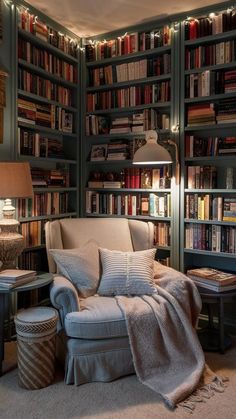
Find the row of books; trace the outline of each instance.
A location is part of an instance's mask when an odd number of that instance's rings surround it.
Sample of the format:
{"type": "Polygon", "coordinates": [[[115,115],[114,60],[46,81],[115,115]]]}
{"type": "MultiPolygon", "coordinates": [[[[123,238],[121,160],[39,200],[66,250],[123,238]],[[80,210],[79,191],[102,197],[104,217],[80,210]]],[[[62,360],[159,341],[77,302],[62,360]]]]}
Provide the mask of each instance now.
{"type": "Polygon", "coordinates": [[[232,253],[230,254],[236,253],[236,227],[228,226],[202,224],[198,224],[188,223],[185,227],[185,247],[188,249],[195,249],[215,252],[232,253]]]}
{"type": "Polygon", "coordinates": [[[26,123],[32,125],[38,125],[43,126],[61,131],[67,133],[72,133],[73,129],[73,114],[62,108],[63,107],[47,104],[43,104],[30,101],[18,98],[18,123],[26,123]]]}
{"type": "Polygon", "coordinates": [[[236,137],[212,137],[200,138],[195,136],[185,135],[185,157],[194,157],[209,156],[232,155],[236,154],[236,137]]]}
{"type": "Polygon", "coordinates": [[[185,69],[189,70],[206,66],[225,64],[233,62],[236,60],[236,40],[225,41],[219,42],[212,44],[203,45],[191,47],[187,47],[185,51],[185,69]]]}
{"type": "Polygon", "coordinates": [[[8,289],[14,288],[31,282],[36,279],[36,271],[30,270],[11,269],[8,269],[0,271],[0,287],[8,289]]]}
{"type": "Polygon", "coordinates": [[[124,89],[108,90],[104,92],[90,93],[87,94],[87,112],[92,112],[96,110],[104,110],[113,108],[117,108],[129,107],[148,104],[160,102],[166,102],[170,100],[170,82],[168,81],[158,83],[154,84],[150,84],[138,86],[132,86],[124,89]]]}
{"type": "Polygon", "coordinates": [[[69,175],[70,175],[68,168],[62,169],[45,169],[41,168],[31,167],[32,185],[36,187],[69,187],[70,185],[69,175]]]}
{"type": "Polygon", "coordinates": [[[18,151],[19,155],[27,155],[36,157],[57,158],[65,158],[65,154],[63,148],[63,144],[61,140],[54,138],[50,138],[43,136],[39,133],[20,127],[18,127],[18,151]]]}
{"type": "Polygon", "coordinates": [[[217,187],[217,171],[216,167],[212,166],[200,166],[196,165],[198,166],[188,166],[187,169],[187,188],[190,189],[213,189],[217,187]]]}
{"type": "Polygon", "coordinates": [[[209,194],[204,195],[192,194],[186,194],[185,199],[185,217],[188,219],[209,220],[226,221],[236,221],[236,198],[230,198],[218,196],[214,196],[209,194]]]}
{"type": "Polygon", "coordinates": [[[132,159],[136,151],[146,143],[146,139],[137,137],[139,138],[134,138],[130,140],[122,140],[116,139],[112,140],[108,143],[105,143],[93,145],[92,144],[90,156],[90,161],[94,161],[117,160],[123,160],[132,159]]]}
{"type": "Polygon", "coordinates": [[[66,106],[72,106],[73,102],[72,97],[72,91],[71,89],[58,84],[48,79],[43,78],[35,74],[33,74],[19,67],[18,72],[18,88],[25,91],[33,94],[38,95],[47,99],[56,101],[66,106]]]}
{"type": "Polygon", "coordinates": [[[229,272],[221,271],[217,269],[209,267],[201,267],[199,268],[193,268],[187,270],[187,276],[193,280],[197,286],[204,288],[209,289],[216,292],[221,292],[228,291],[236,289],[236,274],[229,272]]]}
{"type": "Polygon", "coordinates": [[[236,121],[236,105],[234,97],[229,99],[224,99],[220,101],[216,104],[212,103],[205,103],[194,105],[188,106],[187,111],[187,126],[191,127],[192,126],[215,124],[231,123],[236,121]]]}
{"type": "Polygon", "coordinates": [[[47,25],[32,14],[28,12],[27,8],[23,8],[18,11],[18,27],[23,30],[27,31],[33,34],[44,41],[47,42],[66,53],[74,57],[78,56],[77,55],[77,51],[78,41],[68,36],[61,33],[61,32],[54,29],[47,25]]]}
{"type": "Polygon", "coordinates": [[[102,144],[92,145],[91,152],[90,161],[94,161],[115,160],[125,160],[129,158],[130,156],[130,146],[131,144],[117,140],[118,141],[106,144],[102,144]]]}
{"type": "Polygon", "coordinates": [[[110,65],[102,67],[98,67],[93,69],[89,69],[88,75],[89,79],[89,86],[97,86],[122,82],[162,75],[166,74],[170,74],[171,68],[171,59],[170,54],[163,54],[163,55],[152,58],[129,62],[116,65],[110,65]]]}
{"type": "Polygon", "coordinates": [[[155,260],[165,266],[171,267],[169,266],[171,266],[170,263],[170,257],[161,257],[163,258],[157,257],[155,260]]]}
{"type": "Polygon", "coordinates": [[[45,238],[44,225],[46,221],[44,220],[37,220],[33,221],[27,222],[22,222],[21,225],[21,233],[24,237],[25,241],[25,248],[29,247],[40,246],[44,244],[45,244],[45,238]]]}
{"type": "Polygon", "coordinates": [[[230,198],[224,198],[223,209],[223,217],[222,217],[224,221],[231,221],[236,222],[236,198],[232,197],[230,198]]]}
{"type": "Polygon", "coordinates": [[[86,214],[95,214],[100,215],[104,214],[111,215],[117,215],[134,216],[143,215],[155,217],[170,217],[171,211],[171,205],[170,194],[166,194],[159,196],[152,193],[147,196],[140,193],[134,195],[128,194],[101,193],[93,191],[86,191],[86,214]]]}
{"type": "Polygon", "coordinates": [[[236,91],[236,70],[224,71],[211,71],[207,70],[201,73],[188,75],[186,77],[186,85],[185,92],[186,98],[202,97],[217,94],[228,93],[232,93],[236,91]]]}
{"type": "Polygon", "coordinates": [[[228,98],[230,99],[225,99],[221,101],[217,104],[216,111],[216,121],[219,125],[220,124],[231,122],[236,122],[236,102],[234,98],[228,98]]]}
{"type": "Polygon", "coordinates": [[[48,192],[44,193],[34,193],[33,198],[21,199],[18,200],[18,216],[22,218],[23,217],[29,217],[50,215],[54,215],[65,214],[68,210],[68,192],[48,192]]]}
{"type": "Polygon", "coordinates": [[[120,173],[112,172],[105,173],[101,171],[91,172],[88,183],[88,187],[92,188],[109,187],[113,187],[133,189],[163,189],[170,188],[170,175],[168,166],[162,166],[164,167],[151,169],[147,168],[140,168],[136,167],[128,168],[123,169],[120,173]]]}
{"type": "Polygon", "coordinates": [[[154,224],[154,245],[163,246],[170,246],[171,238],[171,228],[169,223],[165,222],[158,222],[154,224]]]}
{"type": "Polygon", "coordinates": [[[147,50],[164,46],[169,46],[171,43],[171,28],[166,25],[160,29],[153,29],[152,31],[128,33],[115,39],[100,41],[90,41],[85,47],[86,53],[86,57],[87,61],[91,61],[100,60],[113,57],[129,54],[140,51],[145,51],[147,50]]]}
{"type": "Polygon", "coordinates": [[[228,9],[220,13],[215,14],[215,13],[210,16],[206,16],[198,18],[193,18],[185,21],[185,39],[188,40],[196,39],[201,37],[213,35],[236,29],[236,19],[235,10],[228,9]]]}
{"type": "Polygon", "coordinates": [[[146,139],[137,137],[130,140],[112,140],[111,142],[107,143],[92,145],[91,150],[90,157],[90,161],[118,160],[122,160],[133,159],[134,153],[141,147],[146,143],[146,139]]]}
{"type": "Polygon", "coordinates": [[[52,74],[62,78],[68,81],[76,83],[77,79],[77,71],[76,66],[56,56],[50,52],[44,49],[37,47],[24,39],[19,37],[18,42],[18,58],[24,60],[28,63],[32,64],[52,74]]]}
{"type": "Polygon", "coordinates": [[[109,134],[118,134],[136,132],[143,132],[147,130],[156,129],[170,129],[170,118],[169,114],[159,112],[155,109],[145,109],[141,112],[137,113],[123,117],[118,117],[110,119],[109,117],[93,115],[86,115],[86,136],[92,135],[109,134]]]}

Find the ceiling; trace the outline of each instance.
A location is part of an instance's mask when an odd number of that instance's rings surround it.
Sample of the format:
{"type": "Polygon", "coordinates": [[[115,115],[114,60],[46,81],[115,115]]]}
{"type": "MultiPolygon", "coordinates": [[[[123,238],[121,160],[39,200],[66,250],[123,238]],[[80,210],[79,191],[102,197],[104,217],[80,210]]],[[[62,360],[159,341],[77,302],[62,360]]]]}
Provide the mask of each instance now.
{"type": "Polygon", "coordinates": [[[65,0],[28,0],[27,2],[66,27],[76,34],[82,37],[86,37],[112,31],[117,29],[157,18],[192,10],[198,8],[222,2],[215,0],[208,0],[206,5],[206,0],[168,0],[167,2],[158,0],[65,0]]]}

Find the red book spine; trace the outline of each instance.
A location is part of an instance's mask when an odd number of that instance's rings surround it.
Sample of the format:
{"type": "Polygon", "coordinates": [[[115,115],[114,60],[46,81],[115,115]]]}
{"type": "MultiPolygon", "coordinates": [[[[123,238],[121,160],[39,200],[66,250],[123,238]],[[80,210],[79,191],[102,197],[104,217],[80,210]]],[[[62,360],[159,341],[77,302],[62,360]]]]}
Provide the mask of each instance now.
{"type": "Polygon", "coordinates": [[[132,168],[130,169],[131,173],[131,184],[130,186],[133,190],[135,187],[135,168],[132,168]]]}

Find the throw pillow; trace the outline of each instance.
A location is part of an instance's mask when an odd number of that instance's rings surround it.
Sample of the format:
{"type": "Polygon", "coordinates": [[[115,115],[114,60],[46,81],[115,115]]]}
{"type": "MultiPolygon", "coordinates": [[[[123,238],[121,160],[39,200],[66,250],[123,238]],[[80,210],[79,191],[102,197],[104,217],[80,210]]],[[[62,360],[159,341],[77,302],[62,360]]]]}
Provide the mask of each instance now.
{"type": "Polygon", "coordinates": [[[152,294],[156,292],[155,285],[153,281],[153,277],[154,257],[157,249],[150,249],[142,251],[131,252],[111,251],[107,249],[99,248],[102,266],[102,275],[97,294],[106,296],[119,295],[139,295],[152,294]]]}
{"type": "Polygon", "coordinates": [[[95,294],[98,286],[100,275],[99,256],[98,245],[96,241],[91,240],[83,246],[77,249],[50,249],[50,253],[53,257],[57,265],[59,272],[72,282],[74,284],[78,291],[79,296],[83,297],[87,297],[95,294]]]}

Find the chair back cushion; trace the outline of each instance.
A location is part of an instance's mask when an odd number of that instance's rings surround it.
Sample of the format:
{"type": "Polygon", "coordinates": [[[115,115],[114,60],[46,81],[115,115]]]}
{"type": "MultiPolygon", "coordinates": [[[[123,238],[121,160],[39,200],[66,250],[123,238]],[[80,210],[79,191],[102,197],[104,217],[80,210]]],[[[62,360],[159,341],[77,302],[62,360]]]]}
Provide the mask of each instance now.
{"type": "Polygon", "coordinates": [[[46,239],[46,246],[48,255],[49,269],[50,272],[56,272],[56,266],[49,252],[50,249],[68,249],[79,248],[84,245],[90,240],[92,239],[96,241],[100,247],[107,248],[111,250],[134,251],[133,247],[128,220],[123,218],[74,218],[70,219],[65,219],[48,222],[45,227],[46,239]]]}

